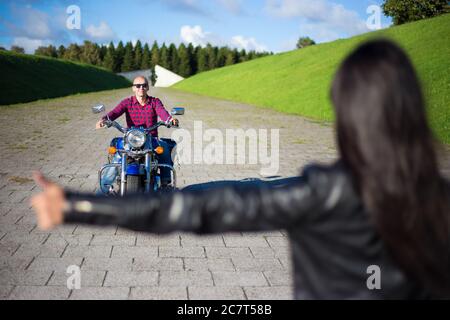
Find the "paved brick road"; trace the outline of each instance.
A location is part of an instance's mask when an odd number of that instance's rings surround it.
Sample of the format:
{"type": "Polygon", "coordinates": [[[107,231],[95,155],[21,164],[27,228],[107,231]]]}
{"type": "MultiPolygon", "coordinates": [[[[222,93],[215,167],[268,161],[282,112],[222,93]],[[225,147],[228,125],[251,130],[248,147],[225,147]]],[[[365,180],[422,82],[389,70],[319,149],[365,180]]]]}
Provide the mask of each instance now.
{"type": "MultiPolygon", "coordinates": [[[[1,159],[0,180],[0,299],[292,299],[289,247],[284,231],[257,233],[232,233],[203,237],[185,233],[177,233],[161,236],[132,232],[116,228],[96,228],[72,225],[61,227],[51,232],[43,232],[36,228],[36,221],[29,205],[29,197],[39,191],[29,179],[32,171],[38,169],[68,188],[94,193],[97,187],[97,171],[106,159],[106,148],[110,140],[116,133],[113,129],[97,131],[93,129],[98,116],[91,113],[90,107],[100,101],[110,108],[131,92],[124,89],[35,102],[18,106],[0,108],[1,159]],[[81,266],[81,290],[70,290],[66,288],[67,268],[71,265],[81,266]]],[[[186,115],[180,118],[182,127],[192,131],[195,120],[203,120],[203,128],[217,128],[223,131],[227,128],[280,128],[280,178],[297,174],[299,168],[312,160],[328,162],[336,157],[332,127],[272,111],[226,101],[207,98],[166,89],[154,89],[154,94],[162,99],[167,107],[186,106],[186,115]]],[[[237,180],[247,178],[259,178],[260,165],[185,165],[178,171],[180,187],[217,180],[237,180]]],[[[159,130],[162,137],[171,133],[167,128],[159,130]]]]}

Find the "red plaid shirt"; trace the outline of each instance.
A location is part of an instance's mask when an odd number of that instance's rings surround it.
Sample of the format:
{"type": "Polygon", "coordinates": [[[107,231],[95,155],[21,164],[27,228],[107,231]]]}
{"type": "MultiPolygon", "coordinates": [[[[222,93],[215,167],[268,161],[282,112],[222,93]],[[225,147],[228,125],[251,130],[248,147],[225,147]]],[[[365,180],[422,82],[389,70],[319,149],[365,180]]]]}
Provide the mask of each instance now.
{"type": "MultiPolygon", "coordinates": [[[[128,128],[133,127],[143,127],[147,128],[152,126],[157,123],[157,117],[159,116],[161,120],[167,123],[173,119],[164,106],[160,99],[149,96],[144,106],[140,104],[134,95],[123,100],[112,110],[107,114],[110,120],[115,120],[124,113],[126,114],[126,120],[128,128]]],[[[152,136],[157,137],[158,134],[157,129],[151,131],[152,136]]]]}

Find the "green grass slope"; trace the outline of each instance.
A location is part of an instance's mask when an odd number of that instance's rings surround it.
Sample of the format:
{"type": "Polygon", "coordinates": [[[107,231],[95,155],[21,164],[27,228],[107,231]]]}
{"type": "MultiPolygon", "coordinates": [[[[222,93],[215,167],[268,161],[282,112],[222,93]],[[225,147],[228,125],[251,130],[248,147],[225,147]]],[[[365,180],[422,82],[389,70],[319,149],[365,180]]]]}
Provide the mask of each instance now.
{"type": "Polygon", "coordinates": [[[344,57],[361,42],[378,37],[393,39],[405,49],[411,58],[422,82],[427,100],[428,114],[432,126],[441,142],[450,143],[450,43],[449,39],[450,21],[450,13],[442,16],[377,31],[345,39],[266,57],[247,62],[202,73],[176,84],[174,88],[185,91],[242,102],[258,106],[271,108],[283,112],[295,114],[318,120],[332,121],[334,117],[329,98],[329,90],[332,79],[337,68],[344,57]]]}
{"type": "Polygon", "coordinates": [[[59,97],[77,93],[81,93],[104,90],[119,88],[130,86],[130,82],[126,79],[104,69],[85,64],[71,62],[69,61],[31,55],[19,54],[6,51],[0,51],[0,86],[1,90],[0,99],[0,105],[13,104],[23,102],[27,102],[39,99],[59,97]]]}

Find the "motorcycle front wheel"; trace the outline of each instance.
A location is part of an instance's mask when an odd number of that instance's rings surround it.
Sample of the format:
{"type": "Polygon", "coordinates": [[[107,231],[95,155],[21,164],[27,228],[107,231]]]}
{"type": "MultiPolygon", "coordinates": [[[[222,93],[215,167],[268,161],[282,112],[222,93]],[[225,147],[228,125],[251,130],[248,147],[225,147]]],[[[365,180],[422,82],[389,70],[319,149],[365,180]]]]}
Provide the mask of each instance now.
{"type": "Polygon", "coordinates": [[[126,192],[127,194],[140,192],[143,189],[143,185],[141,176],[132,175],[128,175],[127,178],[126,188],[126,192]]]}

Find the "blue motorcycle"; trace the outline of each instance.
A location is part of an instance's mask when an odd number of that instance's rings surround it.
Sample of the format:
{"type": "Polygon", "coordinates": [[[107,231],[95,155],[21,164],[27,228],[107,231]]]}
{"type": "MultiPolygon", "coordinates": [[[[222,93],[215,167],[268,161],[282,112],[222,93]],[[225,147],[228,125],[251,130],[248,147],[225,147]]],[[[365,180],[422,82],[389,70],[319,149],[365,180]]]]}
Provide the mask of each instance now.
{"type": "MultiPolygon", "coordinates": [[[[161,138],[160,140],[153,138],[150,132],[160,126],[173,127],[173,125],[161,121],[149,128],[138,127],[125,128],[115,121],[112,121],[107,117],[105,124],[108,128],[113,127],[122,133],[123,137],[116,137],[112,139],[108,152],[108,163],[101,167],[98,176],[100,188],[101,192],[107,195],[122,195],[133,193],[146,193],[170,190],[176,188],[176,171],[172,165],[159,162],[164,152],[168,152],[171,158],[174,159],[176,143],[173,139],[161,138]],[[161,179],[161,170],[169,171],[171,183],[162,190],[161,179]],[[164,149],[169,147],[169,151],[164,149]]],[[[171,115],[184,115],[184,108],[176,107],[171,110],[171,115]]],[[[95,113],[105,112],[105,105],[97,105],[91,109],[95,113]]]]}

